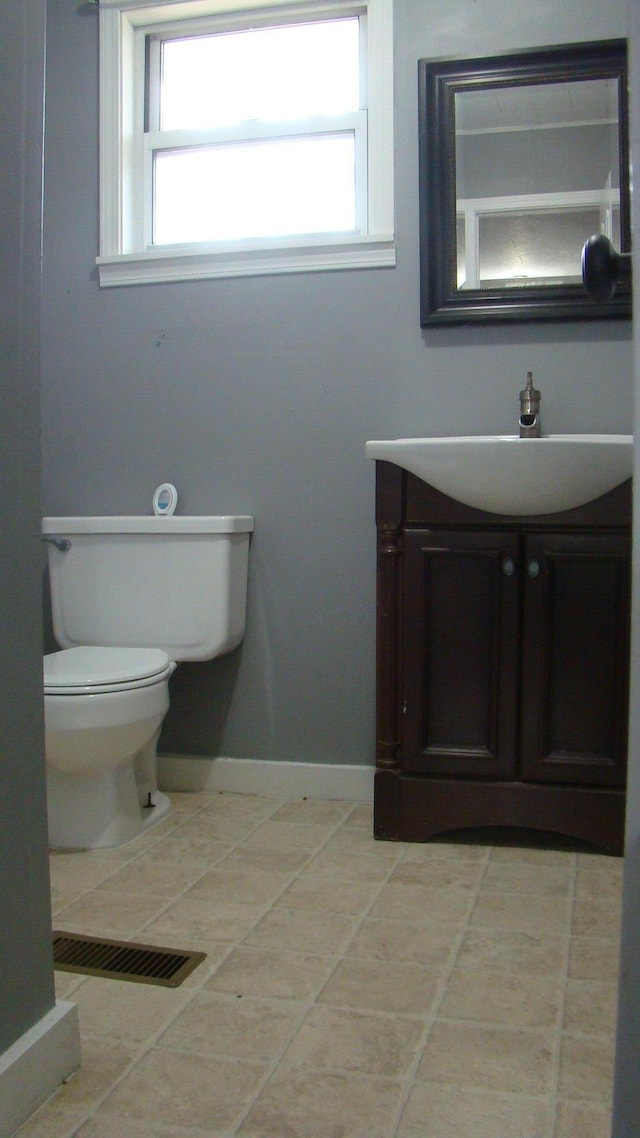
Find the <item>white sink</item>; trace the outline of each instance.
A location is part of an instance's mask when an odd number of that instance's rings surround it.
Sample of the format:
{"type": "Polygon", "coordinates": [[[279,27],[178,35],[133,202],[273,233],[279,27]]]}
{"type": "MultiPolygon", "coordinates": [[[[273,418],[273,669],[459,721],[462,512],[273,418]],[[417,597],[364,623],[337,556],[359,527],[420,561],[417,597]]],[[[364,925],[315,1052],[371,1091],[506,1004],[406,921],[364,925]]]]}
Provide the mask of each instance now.
{"type": "Polygon", "coordinates": [[[513,436],[441,437],[370,441],[366,443],[367,458],[392,462],[412,473],[450,497],[475,508],[503,515],[530,515],[555,513],[582,505],[602,495],[632,476],[633,435],[575,434],[571,435],[551,435],[536,439],[513,436]]]}

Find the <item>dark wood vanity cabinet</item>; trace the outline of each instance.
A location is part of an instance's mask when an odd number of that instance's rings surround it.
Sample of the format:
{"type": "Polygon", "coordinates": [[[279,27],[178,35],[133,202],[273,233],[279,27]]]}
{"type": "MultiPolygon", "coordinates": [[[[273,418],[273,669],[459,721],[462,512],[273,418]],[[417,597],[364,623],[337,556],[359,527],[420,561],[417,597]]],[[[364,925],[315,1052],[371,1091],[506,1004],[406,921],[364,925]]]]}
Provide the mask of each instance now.
{"type": "Polygon", "coordinates": [[[630,482],[586,506],[558,514],[519,519],[481,512],[449,498],[392,464],[377,462],[378,589],[377,762],[375,789],[375,836],[419,842],[448,831],[481,826],[525,827],[582,838],[609,852],[623,852],[628,686],[631,495],[630,482]]]}

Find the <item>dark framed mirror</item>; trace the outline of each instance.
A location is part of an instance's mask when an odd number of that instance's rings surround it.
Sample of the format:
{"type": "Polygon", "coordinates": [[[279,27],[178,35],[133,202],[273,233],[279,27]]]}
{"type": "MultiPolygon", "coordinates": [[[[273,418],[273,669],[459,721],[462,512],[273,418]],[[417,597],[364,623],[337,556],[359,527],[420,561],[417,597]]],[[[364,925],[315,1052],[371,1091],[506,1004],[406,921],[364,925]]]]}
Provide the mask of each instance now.
{"type": "Polygon", "coordinates": [[[622,284],[608,301],[601,302],[588,298],[581,278],[581,250],[587,238],[603,233],[621,253],[630,252],[629,167],[626,40],[616,40],[528,50],[522,53],[471,60],[419,61],[419,121],[421,325],[508,321],[622,318],[631,315],[630,281],[622,284]]]}

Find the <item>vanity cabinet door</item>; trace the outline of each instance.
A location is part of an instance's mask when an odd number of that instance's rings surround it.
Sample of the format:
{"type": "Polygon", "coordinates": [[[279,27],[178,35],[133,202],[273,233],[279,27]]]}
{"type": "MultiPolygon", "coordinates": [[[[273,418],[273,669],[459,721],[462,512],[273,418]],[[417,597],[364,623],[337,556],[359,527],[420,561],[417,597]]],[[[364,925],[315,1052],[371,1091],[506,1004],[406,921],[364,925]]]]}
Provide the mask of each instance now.
{"type": "Polygon", "coordinates": [[[519,538],[516,533],[485,531],[441,531],[405,530],[402,549],[401,706],[401,767],[407,772],[458,777],[499,778],[515,777],[516,766],[520,644],[519,613],[521,584],[519,538]]]}
{"type": "Polygon", "coordinates": [[[541,534],[525,538],[523,628],[523,694],[521,740],[521,778],[528,781],[607,786],[624,786],[627,746],[627,688],[629,643],[630,541],[625,534],[541,534]]]}

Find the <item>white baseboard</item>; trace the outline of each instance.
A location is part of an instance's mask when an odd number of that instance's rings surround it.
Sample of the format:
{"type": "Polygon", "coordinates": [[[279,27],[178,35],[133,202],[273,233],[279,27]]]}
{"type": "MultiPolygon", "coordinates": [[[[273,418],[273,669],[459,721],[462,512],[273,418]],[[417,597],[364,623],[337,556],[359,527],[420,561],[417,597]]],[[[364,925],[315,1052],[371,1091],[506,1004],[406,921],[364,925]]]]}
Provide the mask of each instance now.
{"type": "Polygon", "coordinates": [[[162,791],[190,792],[202,790],[257,794],[273,797],[330,799],[363,802],[372,802],[374,770],[372,766],[344,764],[325,764],[228,758],[222,757],[186,756],[165,754],[158,756],[158,784],[162,791]]]}
{"type": "Polygon", "coordinates": [[[78,1012],[75,1004],[61,1000],[44,1016],[21,1036],[0,1058],[0,1100],[2,1107],[0,1122],[0,1138],[9,1138],[54,1091],[67,1078],[79,1068],[81,1059],[78,1012]]]}

